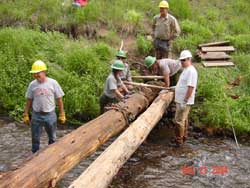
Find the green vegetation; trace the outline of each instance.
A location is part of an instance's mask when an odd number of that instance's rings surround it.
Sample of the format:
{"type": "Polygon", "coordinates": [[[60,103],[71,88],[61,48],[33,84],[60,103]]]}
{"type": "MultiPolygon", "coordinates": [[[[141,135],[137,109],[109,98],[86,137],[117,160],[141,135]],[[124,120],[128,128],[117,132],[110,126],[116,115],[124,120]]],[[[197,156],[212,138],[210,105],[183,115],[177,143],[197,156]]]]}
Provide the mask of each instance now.
{"type": "Polygon", "coordinates": [[[23,29],[16,29],[6,28],[0,30],[0,72],[1,76],[0,85],[0,104],[2,108],[9,112],[11,116],[15,118],[19,117],[22,113],[25,101],[24,96],[27,87],[29,83],[33,78],[29,71],[33,62],[38,59],[41,59],[48,64],[48,75],[56,79],[60,83],[66,94],[64,99],[65,107],[68,117],[79,115],[89,118],[96,116],[99,111],[99,97],[102,93],[103,83],[109,71],[109,61],[113,58],[114,52],[111,48],[103,43],[99,43],[88,45],[86,41],[70,41],[63,35],[56,32],[43,33],[35,31],[23,29]]]}
{"type": "Polygon", "coordinates": [[[236,68],[217,68],[205,69],[198,65],[199,77],[199,82],[197,99],[197,103],[192,113],[193,118],[197,124],[210,126],[231,128],[232,123],[237,132],[243,133],[246,132],[250,133],[250,108],[249,104],[250,94],[250,81],[249,77],[250,71],[249,61],[250,36],[249,31],[250,23],[249,19],[250,13],[246,8],[250,6],[249,1],[245,0],[236,1],[230,0],[226,2],[218,0],[212,0],[208,1],[204,0],[192,1],[190,5],[192,9],[192,15],[180,22],[183,33],[181,37],[175,42],[175,51],[176,53],[185,48],[190,49],[195,52],[198,44],[208,42],[219,40],[229,40],[236,49],[236,53],[232,54],[234,63],[236,64],[236,68]],[[227,89],[227,85],[241,75],[242,79],[240,86],[237,86],[231,89],[227,89]],[[240,99],[232,99],[231,95],[238,95],[240,99]]]}
{"type": "Polygon", "coordinates": [[[145,36],[141,35],[138,35],[137,38],[136,43],[137,41],[137,45],[138,51],[139,53],[146,56],[149,55],[150,51],[151,53],[153,49],[153,46],[152,41],[146,39],[145,36]]]}
{"type": "MultiPolygon", "coordinates": [[[[113,48],[117,49],[120,43],[120,37],[133,36],[137,46],[137,52],[144,57],[152,53],[152,43],[147,38],[151,31],[152,17],[159,12],[158,5],[159,1],[138,0],[134,1],[124,0],[105,0],[101,1],[91,0],[88,6],[83,8],[71,7],[71,0],[56,0],[36,1],[16,0],[12,1],[2,0],[0,8],[0,45],[0,71],[1,75],[0,86],[0,107],[9,112],[11,116],[17,118],[22,114],[25,90],[32,77],[28,72],[33,62],[37,59],[41,59],[49,64],[49,75],[59,81],[66,93],[65,100],[66,111],[71,119],[81,116],[92,117],[98,115],[98,96],[102,93],[103,84],[109,70],[109,62],[114,56],[113,48]],[[80,40],[74,41],[54,31],[58,31],[73,35],[73,29],[80,40]],[[89,32],[97,33],[103,30],[102,36],[94,36],[84,39],[85,34],[89,32]],[[45,34],[39,31],[46,31],[45,34]],[[13,28],[4,28],[9,26],[13,28]]],[[[189,49],[195,53],[198,44],[208,42],[220,40],[230,40],[237,50],[233,55],[233,61],[237,66],[233,68],[218,68],[206,69],[199,66],[199,83],[197,101],[192,113],[192,117],[198,124],[219,127],[225,127],[230,128],[232,122],[238,132],[250,132],[250,109],[249,105],[250,81],[250,54],[250,28],[249,13],[250,0],[230,0],[226,1],[218,0],[195,0],[191,1],[185,0],[169,0],[170,12],[178,19],[183,33],[174,43],[174,53],[179,54],[182,49],[189,49]],[[242,75],[241,85],[230,89],[226,89],[228,83],[232,81],[242,75]],[[231,94],[241,96],[236,100],[231,98],[231,94]]]]}

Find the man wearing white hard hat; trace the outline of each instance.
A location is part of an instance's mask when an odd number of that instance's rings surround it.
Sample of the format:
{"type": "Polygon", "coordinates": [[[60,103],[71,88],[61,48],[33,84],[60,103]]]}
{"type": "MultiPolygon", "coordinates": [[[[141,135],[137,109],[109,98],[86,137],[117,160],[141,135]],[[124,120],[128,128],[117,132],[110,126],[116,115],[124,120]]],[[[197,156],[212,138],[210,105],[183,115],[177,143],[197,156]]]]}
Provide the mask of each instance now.
{"type": "Polygon", "coordinates": [[[180,35],[181,32],[180,27],[176,18],[168,13],[169,7],[169,5],[167,1],[164,0],[159,3],[160,13],[161,14],[156,15],[153,20],[153,28],[152,26],[153,31],[153,35],[155,51],[157,59],[168,58],[169,53],[172,47],[172,42],[176,37],[180,35]]]}
{"type": "Polygon", "coordinates": [[[179,59],[183,68],[183,71],[180,76],[177,84],[175,90],[176,114],[175,112],[176,135],[175,140],[175,141],[177,145],[178,146],[182,145],[185,141],[187,139],[188,123],[188,115],[191,107],[194,103],[196,88],[197,86],[198,74],[195,68],[192,64],[192,56],[191,52],[187,50],[183,50],[180,55],[179,59]]]}

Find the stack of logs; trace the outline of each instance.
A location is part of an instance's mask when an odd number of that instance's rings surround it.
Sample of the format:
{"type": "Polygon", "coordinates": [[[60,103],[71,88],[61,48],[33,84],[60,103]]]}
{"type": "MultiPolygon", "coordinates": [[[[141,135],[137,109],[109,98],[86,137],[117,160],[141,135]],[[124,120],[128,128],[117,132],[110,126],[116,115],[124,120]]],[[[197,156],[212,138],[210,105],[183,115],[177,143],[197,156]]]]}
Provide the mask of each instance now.
{"type": "Polygon", "coordinates": [[[202,61],[203,66],[208,67],[217,67],[234,66],[234,64],[231,60],[231,58],[229,54],[227,54],[235,51],[235,50],[233,46],[231,46],[229,41],[222,41],[220,42],[214,42],[210,43],[202,44],[199,45],[198,56],[202,61]]]}

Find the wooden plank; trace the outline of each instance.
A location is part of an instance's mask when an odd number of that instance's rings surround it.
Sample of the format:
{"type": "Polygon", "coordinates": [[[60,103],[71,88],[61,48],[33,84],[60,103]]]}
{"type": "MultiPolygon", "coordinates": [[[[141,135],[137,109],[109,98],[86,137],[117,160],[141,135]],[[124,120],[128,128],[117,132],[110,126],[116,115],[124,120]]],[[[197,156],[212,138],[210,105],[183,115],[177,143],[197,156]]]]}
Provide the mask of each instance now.
{"type": "Polygon", "coordinates": [[[213,47],[203,47],[201,48],[202,52],[231,52],[235,51],[235,50],[233,46],[217,46],[213,47]]]}
{"type": "Polygon", "coordinates": [[[205,61],[201,63],[206,67],[221,67],[230,66],[234,66],[234,63],[233,62],[221,61],[205,61]]]}
{"type": "Polygon", "coordinates": [[[159,80],[164,79],[164,76],[150,75],[148,76],[132,76],[132,79],[137,79],[152,80],[159,80]]]}
{"type": "Polygon", "coordinates": [[[220,41],[218,42],[214,42],[201,44],[200,43],[199,48],[203,47],[218,46],[223,46],[231,44],[230,43],[230,41],[220,41]]]}
{"type": "Polygon", "coordinates": [[[71,188],[107,188],[111,182],[113,178],[117,173],[122,166],[131,156],[136,150],[143,142],[153,128],[162,117],[166,109],[174,98],[174,92],[170,92],[159,95],[145,112],[126,129],[123,134],[118,137],[89,167],[68,187],[71,188]]]}
{"type": "Polygon", "coordinates": [[[169,87],[168,88],[166,87],[156,85],[148,84],[133,82],[123,81],[124,84],[133,85],[134,86],[145,87],[155,89],[159,89],[170,90],[174,90],[175,88],[175,86],[169,87]]]}
{"type": "Polygon", "coordinates": [[[231,58],[229,55],[224,52],[209,52],[205,53],[201,53],[200,58],[203,60],[226,60],[231,58]]]}

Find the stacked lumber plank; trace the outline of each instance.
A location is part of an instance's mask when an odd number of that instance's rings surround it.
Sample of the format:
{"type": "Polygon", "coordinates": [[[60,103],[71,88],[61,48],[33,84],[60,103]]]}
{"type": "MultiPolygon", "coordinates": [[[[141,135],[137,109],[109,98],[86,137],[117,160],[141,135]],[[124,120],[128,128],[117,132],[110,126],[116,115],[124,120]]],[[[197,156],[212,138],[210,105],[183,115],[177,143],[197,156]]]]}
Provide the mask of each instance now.
{"type": "Polygon", "coordinates": [[[203,44],[200,44],[199,47],[198,56],[202,61],[203,66],[208,67],[219,67],[234,66],[234,64],[231,60],[231,56],[228,54],[235,51],[235,47],[231,46],[229,41],[221,41],[219,42],[215,42],[203,44]]]}

